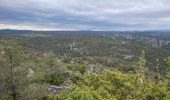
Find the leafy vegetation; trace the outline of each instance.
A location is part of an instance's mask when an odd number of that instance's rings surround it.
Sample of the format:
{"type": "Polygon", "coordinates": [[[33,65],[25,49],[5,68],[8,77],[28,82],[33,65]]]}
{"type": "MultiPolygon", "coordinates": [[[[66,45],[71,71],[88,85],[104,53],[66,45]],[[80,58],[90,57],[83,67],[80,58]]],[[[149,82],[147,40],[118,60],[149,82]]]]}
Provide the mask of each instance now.
{"type": "Polygon", "coordinates": [[[95,73],[86,75],[80,80],[75,84],[72,84],[70,88],[70,89],[64,91],[59,94],[60,95],[55,98],[58,98],[60,100],[64,100],[68,99],[75,100],[101,100],[106,99],[117,100],[115,99],[122,100],[140,99],[147,100],[168,100],[169,96],[166,86],[166,80],[161,80],[157,83],[153,82],[151,79],[147,79],[144,75],[137,74],[139,73],[133,74],[125,74],[117,70],[111,71],[106,70],[99,74],[95,74],[95,73]]]}
{"type": "Polygon", "coordinates": [[[169,100],[170,98],[170,51],[164,48],[154,48],[150,45],[143,42],[137,42],[136,38],[134,39],[129,39],[122,37],[104,36],[98,35],[80,34],[64,35],[60,34],[56,35],[52,34],[32,34],[28,36],[27,34],[4,35],[0,36],[0,99],[3,100],[169,100]]]}

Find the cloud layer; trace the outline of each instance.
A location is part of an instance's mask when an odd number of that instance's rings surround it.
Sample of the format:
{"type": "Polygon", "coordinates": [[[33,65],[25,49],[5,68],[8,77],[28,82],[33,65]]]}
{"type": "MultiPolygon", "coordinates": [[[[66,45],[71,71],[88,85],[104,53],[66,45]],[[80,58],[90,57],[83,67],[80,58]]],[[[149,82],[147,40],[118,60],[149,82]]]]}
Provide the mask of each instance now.
{"type": "Polygon", "coordinates": [[[0,29],[7,28],[23,29],[46,30],[143,30],[164,29],[170,29],[170,0],[0,0],[0,29]]]}

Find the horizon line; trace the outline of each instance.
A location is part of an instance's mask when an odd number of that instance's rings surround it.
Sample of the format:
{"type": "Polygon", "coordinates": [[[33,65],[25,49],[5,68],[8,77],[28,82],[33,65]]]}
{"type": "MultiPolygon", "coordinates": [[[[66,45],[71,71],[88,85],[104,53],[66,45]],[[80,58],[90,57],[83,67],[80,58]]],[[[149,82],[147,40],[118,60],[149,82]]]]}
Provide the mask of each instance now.
{"type": "Polygon", "coordinates": [[[74,31],[72,32],[76,31],[74,32],[79,31],[88,31],[101,32],[115,32],[113,31],[117,32],[115,31],[120,32],[136,32],[134,31],[138,32],[149,31],[166,31],[170,32],[170,29],[159,29],[155,30],[157,29],[153,30],[73,30],[75,29],[71,30],[43,30],[29,29],[17,29],[7,28],[5,29],[0,29],[0,31],[6,31],[4,30],[8,31],[6,30],[11,31],[35,31],[39,32],[37,31],[46,32],[51,32],[64,31],[74,31]]]}

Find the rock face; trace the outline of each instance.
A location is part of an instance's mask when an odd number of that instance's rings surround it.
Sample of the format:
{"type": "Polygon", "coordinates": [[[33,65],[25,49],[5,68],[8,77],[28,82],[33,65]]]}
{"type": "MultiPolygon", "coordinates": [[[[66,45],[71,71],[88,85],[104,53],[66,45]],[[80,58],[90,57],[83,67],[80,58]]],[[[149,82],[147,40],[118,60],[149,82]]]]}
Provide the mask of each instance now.
{"type": "Polygon", "coordinates": [[[56,94],[63,90],[64,89],[68,88],[70,84],[69,81],[64,81],[64,83],[60,86],[54,85],[50,85],[48,89],[48,91],[52,92],[56,94]]]}
{"type": "Polygon", "coordinates": [[[30,68],[29,67],[27,76],[30,77],[34,74],[34,71],[30,68]]]}
{"type": "Polygon", "coordinates": [[[55,93],[57,93],[63,89],[63,88],[64,87],[60,86],[51,85],[48,89],[48,91],[55,93]]]}
{"type": "Polygon", "coordinates": [[[88,73],[96,73],[100,72],[100,68],[96,67],[98,66],[90,65],[89,68],[88,73]]]}

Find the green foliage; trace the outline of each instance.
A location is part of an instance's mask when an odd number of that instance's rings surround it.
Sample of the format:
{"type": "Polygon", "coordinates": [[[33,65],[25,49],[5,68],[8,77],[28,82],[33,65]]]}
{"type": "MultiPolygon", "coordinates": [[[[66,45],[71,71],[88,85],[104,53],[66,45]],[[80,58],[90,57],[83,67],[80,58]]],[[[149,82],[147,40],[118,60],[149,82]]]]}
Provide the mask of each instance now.
{"type": "Polygon", "coordinates": [[[131,67],[135,70],[134,71],[138,73],[143,74],[147,71],[148,68],[145,66],[147,61],[146,62],[145,56],[145,52],[143,49],[142,51],[138,61],[132,63],[133,67],[131,67]]]}
{"type": "Polygon", "coordinates": [[[57,59],[55,55],[52,51],[50,51],[46,53],[43,60],[46,67],[48,67],[50,70],[51,71],[55,70],[55,66],[57,63],[57,59]]]}
{"type": "Polygon", "coordinates": [[[71,64],[66,64],[66,66],[69,70],[73,70],[73,65],[71,64]]]}
{"type": "Polygon", "coordinates": [[[136,57],[144,46],[140,44],[130,44],[134,41],[129,41],[129,44],[125,45],[121,45],[121,41],[117,40],[99,36],[59,36],[48,36],[39,34],[37,35],[32,34],[30,35],[25,35],[26,38],[16,37],[11,38],[11,40],[7,42],[1,37],[0,44],[0,99],[5,100],[10,100],[14,99],[21,100],[169,100],[170,80],[170,57],[165,59],[166,65],[163,62],[162,58],[169,55],[169,52],[161,49],[154,49],[146,46],[145,51],[143,50],[138,60],[138,62],[136,57]],[[111,69],[109,70],[105,70],[102,72],[89,74],[88,71],[89,70],[87,66],[91,64],[98,66],[103,69],[111,69]],[[48,89],[50,85],[57,85],[66,86],[67,88],[59,92],[59,94],[56,94],[51,91],[49,93],[48,89]],[[148,66],[148,64],[155,64],[155,62],[162,72],[167,74],[162,74],[158,72],[154,72],[154,67],[156,66],[148,66]],[[125,60],[120,58],[127,54],[130,55],[134,55],[134,59],[125,60]],[[76,52],[70,51],[69,45],[74,42],[72,41],[76,41],[73,47],[76,52]],[[61,59],[66,58],[67,62],[63,63],[62,61],[57,58],[55,53],[59,54],[61,59]],[[35,72],[28,77],[28,68],[30,68],[35,72]],[[21,46],[15,43],[17,39],[24,47],[21,46]],[[122,72],[116,70],[112,71],[110,70],[116,68],[121,69],[122,72]],[[147,74],[145,69],[150,68],[147,74]],[[43,52],[49,50],[53,50],[45,53],[43,52]],[[62,84],[65,80],[66,84],[62,84]],[[146,51],[147,55],[144,55],[146,51]],[[70,64],[71,61],[75,61],[70,64]],[[136,62],[133,64],[130,62],[136,62]],[[68,79],[67,75],[70,75],[68,79]],[[70,70],[66,72],[66,70],[70,70]],[[24,48],[29,47],[31,48],[24,48]]]}
{"type": "Polygon", "coordinates": [[[164,60],[166,63],[166,65],[170,67],[170,56],[168,57],[164,60]]]}
{"type": "Polygon", "coordinates": [[[145,55],[145,51],[143,49],[140,57],[139,60],[139,66],[141,67],[145,66],[146,62],[145,55]]]}
{"type": "Polygon", "coordinates": [[[62,73],[51,73],[53,74],[48,74],[45,76],[45,80],[44,81],[53,85],[59,85],[63,83],[65,79],[64,74],[62,73]]]}
{"type": "Polygon", "coordinates": [[[24,48],[20,46],[16,43],[15,42],[7,41],[4,46],[4,54],[2,55],[0,55],[0,61],[1,65],[0,67],[2,67],[0,71],[1,75],[0,74],[0,79],[2,79],[2,81],[1,86],[4,88],[1,88],[2,91],[0,91],[1,92],[3,91],[3,94],[7,96],[5,97],[9,97],[13,99],[14,100],[20,99],[22,96],[20,95],[24,85],[26,87],[28,85],[27,80],[27,66],[25,66],[26,61],[25,63],[27,57],[24,51],[24,48]]]}
{"type": "Polygon", "coordinates": [[[43,82],[43,84],[33,83],[31,84],[29,84],[29,86],[24,88],[24,89],[21,94],[22,96],[21,100],[30,100],[39,98],[43,98],[45,96],[49,94],[48,89],[48,84],[44,84],[43,82]]]}
{"type": "Polygon", "coordinates": [[[77,84],[80,79],[81,79],[80,76],[79,76],[75,74],[73,74],[70,80],[74,83],[77,84]]]}
{"type": "Polygon", "coordinates": [[[80,65],[80,63],[77,67],[77,70],[82,74],[84,74],[86,71],[86,67],[84,65],[80,65]]]}
{"type": "Polygon", "coordinates": [[[133,63],[135,64],[133,65],[140,67],[138,68],[142,68],[146,65],[145,52],[143,49],[142,51],[138,61],[133,63]]]}
{"type": "Polygon", "coordinates": [[[43,97],[36,99],[38,100],[59,100],[54,96],[45,96],[43,97]]]}
{"type": "Polygon", "coordinates": [[[77,71],[81,73],[83,75],[87,70],[85,65],[77,63],[73,64],[66,64],[66,67],[70,70],[75,71],[73,72],[77,71]]]}
{"type": "Polygon", "coordinates": [[[64,91],[58,95],[58,99],[61,100],[67,100],[65,99],[74,100],[104,100],[109,99],[113,100],[117,99],[121,100],[125,100],[129,99],[129,100],[133,99],[154,100],[163,100],[167,99],[168,95],[169,95],[166,87],[166,83],[165,81],[161,81],[156,84],[152,80],[148,79],[145,78],[145,76],[141,76],[137,74],[133,75],[134,74],[124,74],[119,71],[115,70],[117,71],[105,71],[99,74],[87,74],[80,80],[75,84],[74,82],[71,87],[70,89],[64,91]]]}
{"type": "Polygon", "coordinates": [[[166,74],[166,78],[170,80],[170,72],[167,72],[166,74]]]}
{"type": "Polygon", "coordinates": [[[21,36],[33,38],[39,37],[43,38],[44,37],[49,37],[53,35],[43,34],[18,34],[21,36]]]}

